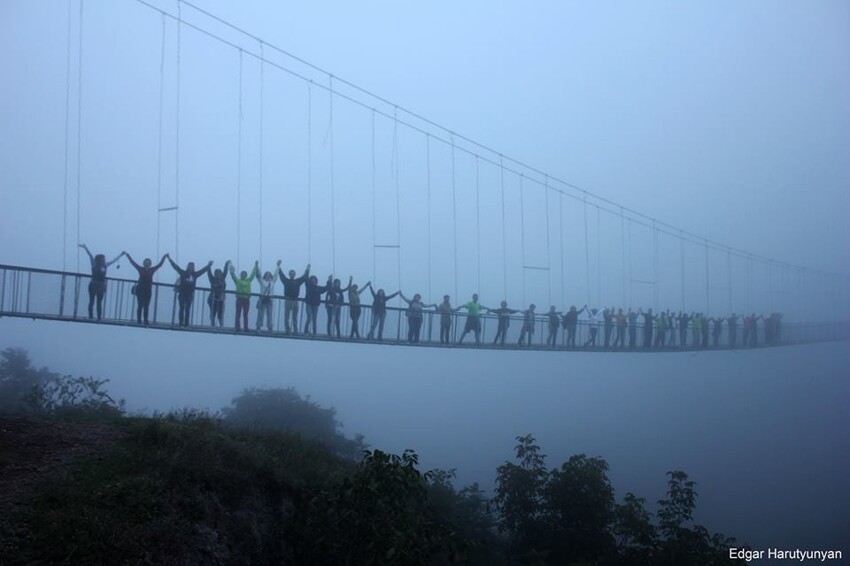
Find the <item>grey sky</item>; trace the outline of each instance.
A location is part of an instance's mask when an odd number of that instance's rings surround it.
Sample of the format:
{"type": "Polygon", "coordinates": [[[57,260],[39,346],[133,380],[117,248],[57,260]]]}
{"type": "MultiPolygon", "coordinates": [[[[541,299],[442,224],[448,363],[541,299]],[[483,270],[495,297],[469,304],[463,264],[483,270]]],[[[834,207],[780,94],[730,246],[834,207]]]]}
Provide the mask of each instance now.
{"type": "MultiPolygon", "coordinates": [[[[631,6],[553,2],[533,6],[435,3],[400,10],[391,3],[362,6],[208,2],[197,5],[333,73],[518,160],[634,210],[739,249],[823,271],[848,273],[848,232],[841,213],[850,203],[850,167],[843,155],[850,136],[847,7],[843,3],[645,4],[631,6]]],[[[182,17],[242,47],[242,120],[239,124],[239,52],[185,26],[181,30],[180,131],[180,257],[197,261],[280,257],[299,267],[307,261],[307,176],[311,174],[311,260],[322,272],[331,268],[330,189],[332,136],[338,273],[372,278],[370,112],[336,97],[332,128],[326,77],[264,47],[265,57],[317,82],[312,88],[312,157],[307,161],[307,83],[266,64],[263,70],[263,214],[260,240],[260,89],[259,44],[183,6],[182,17]]],[[[455,232],[459,295],[478,290],[491,301],[548,302],[550,278],[554,302],[654,304],[653,291],[625,279],[653,280],[652,231],[635,225],[628,243],[618,217],[602,213],[598,223],[591,198],[586,266],[583,203],[549,193],[550,249],[547,257],[544,192],[528,174],[520,201],[520,177],[506,173],[506,256],[502,251],[499,167],[479,163],[479,208],[475,208],[475,160],[457,150],[453,202],[450,147],[431,139],[431,296],[455,292],[455,232]],[[521,269],[523,264],[550,267],[549,274],[521,269]],[[623,274],[622,246],[631,259],[623,274]]],[[[116,238],[136,256],[153,255],[156,245],[161,16],[132,0],[84,4],[80,238],[101,250],[116,238]]],[[[56,267],[62,259],[61,238],[67,14],[54,3],[6,3],[3,35],[9,54],[6,73],[19,78],[4,94],[6,140],[4,150],[5,226],[18,234],[37,219],[39,252],[8,249],[6,262],[56,267]]],[[[402,244],[402,286],[426,290],[427,181],[425,136],[399,125],[397,141],[400,219],[396,211],[392,120],[376,117],[376,244],[402,244]]],[[[744,261],[734,261],[732,310],[793,310],[809,289],[835,291],[835,284],[754,267],[747,298],[744,261]],[[751,297],[770,285],[784,293],[758,302],[751,297]]],[[[705,309],[704,249],[686,245],[686,300],[680,296],[680,249],[677,239],[661,236],[658,307],[705,309]]],[[[161,207],[176,203],[176,30],[169,18],[165,27],[161,207]]],[[[78,7],[72,6],[70,148],[66,255],[76,266],[76,135],[78,7]]],[[[398,284],[395,250],[377,250],[374,272],[388,288],[398,284]]],[[[724,252],[710,256],[711,287],[728,286],[724,252]]],[[[162,214],[161,249],[175,252],[173,214],[162,214]]],[[[712,290],[708,308],[730,310],[725,290],[712,290]]],[[[828,315],[827,305],[810,303],[793,318],[828,315]]],[[[367,99],[366,104],[392,114],[393,108],[367,99]]],[[[177,3],[159,3],[161,7],[176,15],[177,3]]]]}
{"type": "MultiPolygon", "coordinates": [[[[197,0],[197,5],[293,54],[463,135],[604,198],[721,243],[789,263],[850,276],[850,159],[850,4],[843,2],[425,2],[239,2],[197,0]]],[[[378,447],[420,449],[426,466],[458,467],[461,481],[488,484],[519,433],[537,433],[554,466],[575,451],[599,454],[611,461],[616,487],[655,500],[662,496],[664,470],[682,466],[700,483],[709,527],[765,544],[841,543],[833,527],[846,523],[846,504],[825,511],[811,502],[829,500],[825,485],[846,493],[847,420],[836,404],[847,399],[847,384],[838,378],[848,362],[839,345],[733,354],[562,358],[538,354],[431,351],[255,340],[2,320],[0,346],[24,346],[53,370],[109,377],[136,410],[192,405],[219,408],[245,385],[294,385],[321,403],[338,407],[348,433],[363,432],[378,447]],[[791,466],[775,457],[781,450],[804,455],[791,466]],[[728,467],[730,448],[741,475],[728,467]],[[729,499],[740,493],[747,513],[729,499]]],[[[173,216],[164,213],[158,238],[156,206],[171,207],[176,199],[176,30],[171,19],[165,25],[161,176],[158,169],[162,17],[134,0],[84,0],[82,99],[77,101],[79,2],[71,2],[68,193],[64,192],[68,4],[48,0],[0,2],[0,133],[0,263],[73,270],[76,266],[77,153],[80,149],[80,239],[110,257],[127,248],[137,259],[175,249],[173,216]],[[82,144],[77,146],[78,101],[82,144]]],[[[399,270],[393,249],[373,250],[371,112],[336,97],[332,129],[326,77],[263,47],[267,58],[313,80],[308,161],[308,84],[267,64],[263,69],[263,121],[260,117],[260,45],[182,5],[184,18],[242,46],[242,113],[239,121],[239,53],[185,26],[181,33],[180,128],[180,261],[240,259],[244,267],[262,254],[265,269],[278,258],[299,271],[310,259],[321,279],[332,270],[396,290],[399,270]],[[331,257],[330,140],[333,144],[336,253],[331,257]],[[263,211],[260,217],[260,158],[263,160],[263,211]],[[312,224],[307,221],[309,176],[312,224]]],[[[478,289],[484,304],[537,302],[557,304],[654,305],[654,291],[622,280],[653,278],[653,231],[634,225],[624,260],[621,218],[589,208],[587,248],[582,202],[549,194],[548,255],[545,195],[532,175],[505,174],[506,233],[501,226],[501,170],[481,159],[477,172],[459,137],[455,153],[456,225],[453,221],[451,147],[399,125],[394,166],[393,120],[375,117],[375,244],[402,244],[402,288],[435,298],[449,292],[456,304],[478,289]],[[431,238],[427,237],[428,147],[431,159],[431,238]],[[549,272],[522,271],[522,263],[551,267],[549,272]]],[[[723,290],[711,291],[709,311],[782,309],[793,320],[848,317],[847,288],[822,278],[773,273],[774,294],[767,294],[768,272],[755,264],[747,293],[745,261],[734,260],[732,305],[723,290]]],[[[705,250],[686,245],[686,297],[681,297],[680,243],[666,236],[659,243],[658,307],[705,309],[705,250]]],[[[725,253],[710,253],[711,287],[728,284],[725,253]]],[[[125,261],[111,276],[134,276],[125,261]]],[[[179,4],[150,0],[174,15],[179,4]]],[[[391,115],[394,108],[372,101],[366,104],[391,115]]],[[[335,91],[354,96],[354,91],[335,80],[335,91]]]]}

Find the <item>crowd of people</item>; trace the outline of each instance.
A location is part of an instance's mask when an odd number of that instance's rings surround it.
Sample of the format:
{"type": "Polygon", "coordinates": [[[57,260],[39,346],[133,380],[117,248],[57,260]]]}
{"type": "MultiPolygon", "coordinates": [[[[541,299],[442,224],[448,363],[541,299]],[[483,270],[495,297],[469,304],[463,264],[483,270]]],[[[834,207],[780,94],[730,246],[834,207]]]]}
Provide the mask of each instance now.
{"type": "Polygon", "coordinates": [[[198,270],[192,261],[183,268],[166,253],[156,265],[149,258],[138,264],[126,250],[109,262],[103,254],[93,255],[85,244],[80,244],[91,261],[88,313],[90,319],[101,319],[107,283],[107,268],[125,256],[139,274],[133,289],[136,301],[136,317],[138,324],[148,325],[155,273],[168,261],[178,277],[174,285],[178,307],[178,326],[189,327],[197,281],[206,276],[209,283],[207,299],[211,327],[223,328],[228,276],[235,286],[236,311],[234,325],[236,332],[247,332],[252,297],[256,297],[256,331],[274,332],[272,308],[277,280],[283,285],[284,335],[299,335],[299,302],[305,305],[304,335],[316,336],[319,307],[324,303],[326,311],[326,335],[331,338],[341,338],[341,310],[347,305],[350,322],[349,339],[360,339],[360,320],[363,310],[361,295],[368,290],[371,295],[371,323],[366,339],[382,341],[388,301],[398,296],[406,304],[407,342],[419,344],[424,317],[428,313],[439,314],[439,344],[450,345],[455,314],[465,309],[465,324],[457,341],[460,345],[471,332],[476,344],[481,344],[483,314],[495,315],[498,327],[492,345],[505,346],[508,328],[515,315],[522,318],[517,346],[531,346],[538,323],[547,329],[546,345],[551,348],[658,349],[758,346],[760,322],[765,343],[778,343],[781,339],[781,314],[710,316],[700,312],[675,312],[667,310],[654,314],[653,309],[593,308],[572,306],[563,313],[553,306],[543,315],[537,314],[534,303],[523,309],[513,309],[503,300],[498,308],[483,307],[476,293],[469,302],[453,308],[448,294],[440,304],[426,304],[418,293],[409,298],[399,290],[388,294],[381,288],[375,290],[371,281],[359,287],[350,276],[345,288],[332,274],[322,286],[308,264],[300,277],[292,268],[285,274],[278,259],[275,270],[260,273],[259,261],[255,261],[251,271],[238,271],[229,259],[221,269],[213,269],[213,260],[198,270]],[[579,325],[587,326],[587,339],[578,346],[576,338],[579,325]],[[727,341],[720,343],[725,328],[727,341]],[[742,338],[738,342],[739,324],[742,338]],[[559,332],[564,344],[559,344],[559,332]]]}

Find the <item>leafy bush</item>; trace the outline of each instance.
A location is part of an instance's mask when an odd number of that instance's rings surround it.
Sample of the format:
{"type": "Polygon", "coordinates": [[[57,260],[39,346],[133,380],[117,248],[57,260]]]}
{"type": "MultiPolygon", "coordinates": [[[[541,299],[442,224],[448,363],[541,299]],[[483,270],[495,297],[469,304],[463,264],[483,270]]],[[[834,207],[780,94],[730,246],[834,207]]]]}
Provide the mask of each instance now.
{"type": "Polygon", "coordinates": [[[15,413],[32,413],[48,416],[75,416],[99,418],[121,416],[125,411],[125,403],[124,399],[116,401],[106,391],[104,387],[110,380],[90,377],[75,377],[68,375],[60,375],[43,368],[36,370],[32,365],[27,352],[21,349],[9,348],[0,353],[0,411],[15,413]]]}
{"type": "Polygon", "coordinates": [[[224,420],[227,424],[237,427],[261,431],[284,431],[297,434],[320,443],[337,455],[353,460],[359,458],[366,446],[363,435],[356,435],[354,439],[347,438],[340,431],[342,424],[336,420],[336,410],[332,408],[323,408],[308,397],[302,398],[295,389],[291,388],[248,388],[231,401],[231,406],[222,410],[224,420]]]}
{"type": "Polygon", "coordinates": [[[57,374],[50,372],[47,368],[35,369],[32,365],[28,354],[25,350],[17,348],[8,348],[0,352],[0,393],[0,411],[8,413],[15,413],[30,412],[31,408],[27,401],[27,396],[35,389],[42,386],[46,382],[56,378],[57,374]]]}
{"type": "Polygon", "coordinates": [[[102,388],[110,381],[107,379],[99,380],[92,377],[78,377],[53,375],[31,390],[25,397],[28,406],[35,413],[57,416],[104,417],[117,417],[123,415],[125,411],[125,399],[116,401],[102,388]]]}
{"type": "Polygon", "coordinates": [[[306,564],[429,564],[450,562],[458,551],[457,542],[447,525],[438,519],[430,503],[425,478],[417,469],[418,457],[413,451],[407,450],[400,456],[374,450],[366,453],[353,475],[314,496],[309,503],[309,510],[299,534],[300,560],[306,564]]]}
{"type": "Polygon", "coordinates": [[[616,564],[620,565],[667,564],[729,564],[728,548],[735,545],[735,539],[711,533],[701,525],[690,525],[696,505],[696,485],[683,471],[670,471],[667,497],[659,502],[658,525],[653,525],[644,500],[628,492],[620,505],[615,503],[614,490],[607,476],[608,464],[603,458],[574,455],[558,469],[547,470],[544,457],[531,435],[517,437],[516,458],[520,464],[506,462],[498,468],[495,502],[499,515],[499,529],[509,536],[510,559],[519,564],[616,564]]]}

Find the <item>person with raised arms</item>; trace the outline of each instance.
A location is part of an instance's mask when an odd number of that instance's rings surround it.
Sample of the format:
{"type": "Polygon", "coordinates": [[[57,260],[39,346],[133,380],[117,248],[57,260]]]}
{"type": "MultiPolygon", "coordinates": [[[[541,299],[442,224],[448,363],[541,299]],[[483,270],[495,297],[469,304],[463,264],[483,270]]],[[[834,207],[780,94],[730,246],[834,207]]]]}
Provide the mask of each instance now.
{"type": "Polygon", "coordinates": [[[351,324],[350,338],[355,339],[353,338],[359,339],[361,337],[359,331],[359,320],[362,313],[361,300],[361,295],[367,288],[371,288],[371,282],[367,282],[361,290],[357,284],[351,284],[348,291],[349,313],[351,324]]]}
{"type": "Polygon", "coordinates": [[[289,270],[288,277],[285,277],[280,265],[281,261],[278,259],[278,275],[284,287],[284,325],[286,334],[294,333],[296,336],[298,333],[298,325],[297,321],[298,309],[298,302],[301,285],[305,283],[309,277],[310,273],[310,264],[308,263],[304,272],[301,277],[296,277],[296,270],[289,270]]]}
{"type": "Polygon", "coordinates": [[[354,276],[350,276],[348,285],[344,288],[341,288],[341,281],[338,279],[334,279],[332,285],[328,288],[325,301],[327,314],[327,333],[328,337],[334,337],[334,330],[337,337],[341,337],[340,320],[341,307],[345,304],[345,293],[351,289],[354,276]]]}
{"type": "Polygon", "coordinates": [[[420,332],[423,320],[423,309],[429,307],[435,307],[438,305],[426,305],[422,302],[420,294],[416,293],[412,300],[406,298],[400,290],[399,294],[402,300],[408,304],[408,308],[406,312],[406,316],[408,321],[408,342],[412,344],[419,343],[420,339],[420,332]]]}
{"type": "Polygon", "coordinates": [[[188,327],[190,320],[191,310],[198,277],[208,273],[213,264],[211,259],[207,265],[196,272],[194,262],[188,262],[186,269],[182,269],[179,265],[175,263],[169,254],[165,254],[168,260],[173,269],[177,272],[179,277],[176,286],[178,297],[179,312],[178,313],[178,323],[180,327],[188,327]]]}
{"type": "Polygon", "coordinates": [[[259,272],[259,264],[256,260],[250,275],[243,269],[237,277],[235,268],[231,263],[230,270],[230,274],[236,286],[236,309],[235,328],[238,333],[240,330],[248,331],[248,313],[250,309],[250,300],[252,288],[252,282],[259,272]],[[241,317],[241,327],[240,324],[240,315],[241,317]]]}
{"type": "Polygon", "coordinates": [[[166,260],[166,254],[162,257],[158,264],[152,266],[152,261],[149,257],[144,259],[141,266],[134,260],[130,254],[125,251],[123,253],[131,264],[138,271],[138,280],[134,287],[134,292],[137,304],[137,323],[142,324],[144,318],[144,324],[149,326],[149,308],[152,295],[154,273],[160,269],[166,260]]]}
{"type": "Polygon", "coordinates": [[[315,336],[317,331],[316,329],[317,321],[318,309],[321,302],[321,295],[328,290],[332,286],[333,276],[329,275],[326,285],[319,286],[317,276],[310,276],[306,283],[305,299],[307,319],[305,325],[304,333],[308,334],[312,325],[312,335],[315,336]]]}
{"type": "Polygon", "coordinates": [[[98,322],[102,319],[103,303],[107,285],[107,268],[118,261],[124,255],[123,251],[111,261],[106,262],[104,254],[93,255],[85,243],[78,246],[83,249],[87,254],[89,258],[91,266],[91,279],[88,286],[89,299],[88,308],[88,318],[93,320],[94,316],[93,310],[96,301],[97,317],[98,322]]]}
{"type": "Polygon", "coordinates": [[[215,327],[217,320],[219,328],[223,328],[223,321],[224,305],[226,298],[226,293],[227,277],[229,273],[230,260],[227,260],[223,269],[218,269],[208,272],[208,277],[210,285],[210,292],[207,299],[207,302],[210,309],[210,323],[211,327],[215,327]]]}
{"type": "Polygon", "coordinates": [[[383,331],[387,308],[386,305],[389,300],[400,294],[400,290],[390,295],[386,295],[385,291],[381,288],[376,292],[370,288],[371,293],[373,298],[373,302],[371,308],[372,316],[371,327],[366,340],[372,340],[375,334],[376,326],[378,330],[377,340],[382,341],[383,331]]]}
{"type": "MultiPolygon", "coordinates": [[[[271,271],[265,271],[261,278],[258,269],[255,276],[260,286],[260,291],[257,303],[257,316],[256,329],[259,334],[263,321],[265,318],[267,331],[271,333],[273,329],[272,319],[273,293],[276,276],[271,271]]],[[[280,270],[280,262],[279,260],[276,269],[280,270]]]]}

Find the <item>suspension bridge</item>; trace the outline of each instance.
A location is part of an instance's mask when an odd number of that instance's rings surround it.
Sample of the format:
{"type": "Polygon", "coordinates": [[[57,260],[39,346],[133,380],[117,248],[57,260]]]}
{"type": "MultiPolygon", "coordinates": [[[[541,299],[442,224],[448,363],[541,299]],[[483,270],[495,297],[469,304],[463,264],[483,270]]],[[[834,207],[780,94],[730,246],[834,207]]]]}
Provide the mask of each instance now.
{"type": "MultiPolygon", "coordinates": [[[[849,278],[766,257],[698,234],[613,201],[474,140],[323,69],[187,1],[124,0],[107,4],[86,0],[68,0],[61,54],[66,73],[54,85],[64,96],[61,200],[62,204],[61,270],[0,265],[0,316],[88,322],[88,259],[76,249],[83,241],[109,255],[140,241],[146,248],[129,250],[136,258],[168,252],[179,263],[233,260],[239,270],[259,259],[262,271],[283,257],[286,269],[310,263],[322,283],[326,273],[412,296],[419,292],[428,305],[449,294],[455,307],[479,293],[483,305],[496,308],[503,300],[519,312],[538,304],[530,348],[568,349],[563,328],[550,345],[546,312],[551,304],[564,313],[570,305],[694,313],[725,320],[707,346],[721,348],[737,344],[727,319],[734,314],[783,315],[782,330],[766,341],[764,323],[756,323],[756,343],[775,345],[849,338],[849,278]],[[99,57],[120,41],[136,43],[132,56],[99,57]],[[118,5],[125,13],[106,29],[101,23],[118,5]]],[[[109,277],[101,325],[136,325],[134,279],[109,277]]],[[[151,306],[151,328],[186,330],[176,323],[177,299],[167,265],[157,273],[151,306]]],[[[190,331],[225,333],[235,330],[209,325],[208,289],[200,284],[190,315],[190,331]]],[[[401,301],[389,306],[383,343],[406,343],[408,311],[401,301]]],[[[298,339],[330,339],[324,307],[320,311],[317,336],[282,332],[283,296],[274,294],[274,331],[262,335],[298,339]]],[[[671,335],[652,351],[704,347],[686,327],[683,340],[675,323],[663,329],[671,335]]],[[[426,308],[420,345],[447,346],[437,338],[440,315],[426,308]]],[[[507,347],[493,342],[498,317],[481,314],[481,347],[507,347]]],[[[466,315],[452,313],[450,346],[457,346],[466,315]]],[[[505,344],[516,346],[524,315],[519,313],[509,326],[505,344]]],[[[600,320],[597,348],[612,351],[605,322],[600,320]]],[[[576,343],[584,344],[594,323],[579,319],[576,343]]],[[[341,339],[350,334],[349,305],[343,305],[341,339]]],[[[225,313],[235,313],[234,293],[227,291],[225,313]]],[[[368,331],[372,316],[366,304],[361,324],[368,331]]],[[[642,347],[643,324],[637,324],[638,347],[642,347]]]]}

